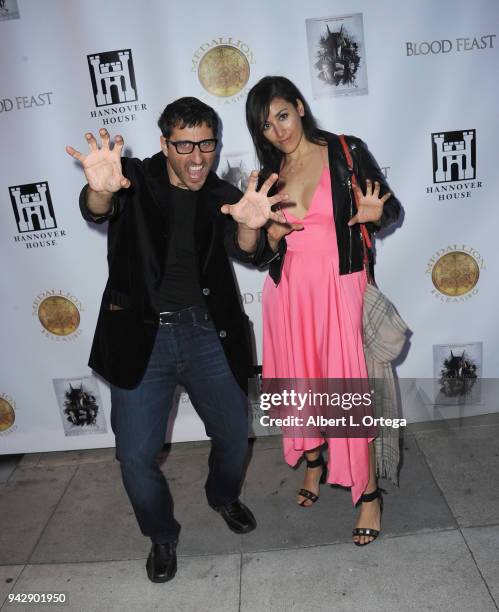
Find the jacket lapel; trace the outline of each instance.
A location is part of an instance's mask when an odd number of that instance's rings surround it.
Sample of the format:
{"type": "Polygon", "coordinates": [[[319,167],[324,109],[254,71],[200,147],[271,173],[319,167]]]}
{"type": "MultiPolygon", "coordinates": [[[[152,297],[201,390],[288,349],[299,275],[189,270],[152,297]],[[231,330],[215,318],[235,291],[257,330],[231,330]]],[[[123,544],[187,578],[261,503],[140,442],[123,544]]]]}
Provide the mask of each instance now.
{"type": "MultiPolygon", "coordinates": [[[[329,163],[331,171],[331,181],[334,217],[338,228],[338,222],[350,214],[350,210],[341,210],[340,203],[345,202],[344,194],[350,175],[348,167],[344,158],[344,155],[339,138],[334,134],[327,134],[329,163]],[[336,176],[332,176],[334,171],[336,176]]],[[[353,212],[348,218],[354,214],[353,212]]]]}
{"type": "Polygon", "coordinates": [[[204,186],[200,191],[200,196],[197,205],[195,229],[195,242],[198,253],[200,269],[204,273],[208,265],[217,237],[217,216],[222,214],[219,211],[220,204],[223,204],[223,194],[220,189],[218,177],[212,172],[210,172],[204,186]]]}
{"type": "Polygon", "coordinates": [[[159,216],[164,224],[165,219],[164,212],[167,208],[166,204],[168,200],[168,195],[170,183],[167,170],[166,158],[161,151],[149,159],[148,168],[146,174],[146,179],[148,187],[153,198],[153,203],[152,212],[155,216],[159,216]]]}

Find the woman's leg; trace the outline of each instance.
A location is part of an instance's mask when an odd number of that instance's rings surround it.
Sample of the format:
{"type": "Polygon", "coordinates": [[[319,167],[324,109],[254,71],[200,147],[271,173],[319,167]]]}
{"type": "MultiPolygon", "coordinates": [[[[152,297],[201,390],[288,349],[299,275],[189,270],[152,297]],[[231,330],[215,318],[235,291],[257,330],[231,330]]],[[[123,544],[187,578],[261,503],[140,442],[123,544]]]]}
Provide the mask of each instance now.
{"type": "MultiPolygon", "coordinates": [[[[320,481],[323,469],[322,464],[316,467],[310,468],[305,465],[305,476],[303,485],[303,489],[307,490],[318,496],[320,487],[320,481]]],[[[304,456],[307,461],[314,461],[318,459],[321,453],[320,447],[304,452],[304,456]]],[[[306,507],[310,506],[315,502],[299,494],[298,495],[297,500],[298,504],[306,507]]]]}
{"type": "MultiPolygon", "coordinates": [[[[370,502],[365,502],[361,503],[357,521],[355,525],[356,528],[360,527],[374,529],[380,532],[381,526],[381,515],[380,498],[377,498],[370,502]]],[[[374,441],[369,443],[369,480],[364,493],[367,494],[377,490],[376,466],[376,462],[374,441]]],[[[354,542],[357,542],[362,545],[369,543],[374,539],[373,536],[363,535],[353,537],[354,542]]]]}

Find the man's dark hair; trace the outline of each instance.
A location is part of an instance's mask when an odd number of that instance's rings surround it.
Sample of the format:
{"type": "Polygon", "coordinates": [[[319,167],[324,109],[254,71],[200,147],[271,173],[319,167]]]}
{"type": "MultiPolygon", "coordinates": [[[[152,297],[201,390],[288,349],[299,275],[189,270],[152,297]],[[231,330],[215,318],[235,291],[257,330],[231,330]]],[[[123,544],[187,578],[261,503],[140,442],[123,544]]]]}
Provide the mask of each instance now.
{"type": "Polygon", "coordinates": [[[158,125],[164,137],[169,138],[173,128],[179,128],[199,126],[204,123],[213,130],[214,137],[217,137],[219,120],[217,115],[213,108],[194,97],[182,97],[167,105],[163,111],[158,121],[158,125]]]}
{"type": "Polygon", "coordinates": [[[267,173],[274,172],[279,172],[283,154],[266,139],[263,133],[263,126],[267,119],[271,102],[275,98],[281,98],[297,107],[297,100],[301,100],[305,111],[302,120],[302,126],[306,139],[313,143],[324,144],[324,139],[321,135],[314,117],[307,102],[297,87],[289,79],[279,76],[268,76],[261,79],[249,92],[246,103],[246,120],[256,151],[258,159],[262,167],[267,173]]]}

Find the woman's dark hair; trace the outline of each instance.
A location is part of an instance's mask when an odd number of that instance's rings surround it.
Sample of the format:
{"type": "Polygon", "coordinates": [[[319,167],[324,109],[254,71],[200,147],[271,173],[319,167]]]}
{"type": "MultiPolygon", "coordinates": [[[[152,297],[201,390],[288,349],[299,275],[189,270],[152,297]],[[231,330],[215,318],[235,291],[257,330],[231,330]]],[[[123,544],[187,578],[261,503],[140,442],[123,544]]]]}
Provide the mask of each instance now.
{"type": "Polygon", "coordinates": [[[169,138],[173,128],[178,127],[182,128],[198,126],[204,123],[213,130],[214,137],[217,137],[219,119],[213,108],[194,97],[183,97],[167,105],[163,111],[158,121],[158,125],[164,137],[169,138]]]}
{"type": "Polygon", "coordinates": [[[273,146],[265,137],[263,133],[263,126],[267,119],[271,102],[275,98],[281,98],[297,107],[297,100],[301,100],[305,111],[302,120],[304,135],[308,140],[317,144],[325,144],[325,139],[321,137],[319,128],[307,102],[299,90],[289,79],[279,76],[268,76],[261,79],[249,92],[246,103],[246,122],[254,144],[259,162],[266,173],[279,172],[281,164],[283,153],[273,146]]]}

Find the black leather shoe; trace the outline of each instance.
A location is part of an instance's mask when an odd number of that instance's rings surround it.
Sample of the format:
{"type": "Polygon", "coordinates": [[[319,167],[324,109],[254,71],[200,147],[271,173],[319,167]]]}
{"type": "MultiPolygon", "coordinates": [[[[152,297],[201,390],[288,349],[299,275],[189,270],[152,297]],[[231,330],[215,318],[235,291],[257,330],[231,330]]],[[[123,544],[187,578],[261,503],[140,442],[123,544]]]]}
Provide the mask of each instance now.
{"type": "Polygon", "coordinates": [[[150,553],[147,560],[146,566],[148,578],[153,582],[157,583],[166,582],[172,579],[175,575],[177,569],[176,542],[164,544],[157,544],[153,543],[150,553]]]}
{"type": "Polygon", "coordinates": [[[234,532],[240,534],[248,533],[256,528],[256,521],[251,511],[240,501],[237,500],[225,506],[214,508],[224,519],[230,529],[234,532]]]}

